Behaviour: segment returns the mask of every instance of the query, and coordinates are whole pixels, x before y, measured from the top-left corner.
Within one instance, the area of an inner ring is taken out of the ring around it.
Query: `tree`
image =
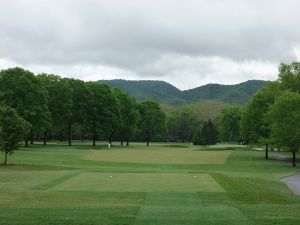
[[[276,97],[280,92],[280,88],[278,82],[270,82],[268,85],[256,93],[248,103],[242,115],[241,124],[241,135],[244,141],[252,143],[258,143],[265,144],[265,158],[268,159],[268,147],[272,140],[270,139],[271,129],[267,114],[270,106],[274,103]]]
[[[18,67],[0,71],[0,92],[3,92],[0,96],[0,103],[15,109],[19,116],[20,116],[30,124],[30,132],[24,136],[25,144],[26,148],[28,146],[29,134],[32,140],[34,133],[38,133],[45,129],[49,125],[50,116],[47,105],[47,95],[46,91],[42,86],[39,80],[29,71],[28,71]]]
[[[195,132],[192,140],[194,145],[212,145],[217,143],[218,136],[217,129],[210,119],[207,121],[206,121],[201,125],[203,126],[198,126],[198,127]]]
[[[138,108],[140,115],[139,128],[142,136],[144,140],[146,140],[148,146],[151,139],[155,136],[163,134],[166,130],[165,121],[165,114],[162,112],[158,103],[153,101],[145,101],[138,104]]]
[[[192,137],[193,137],[193,133],[195,129],[195,125],[197,124],[196,116],[194,112],[190,109],[188,108],[184,108],[180,110],[174,110],[169,117],[167,121],[168,133],[169,137],[171,137],[171,139],[177,139],[182,141],[183,142],[187,141],[191,141]]]
[[[294,62],[290,64],[280,64],[279,69],[279,80],[280,88],[283,90],[285,90],[300,93],[300,62]]]
[[[204,122],[202,129],[202,133],[205,145],[212,145],[217,143],[218,136],[217,129],[213,123],[212,122],[210,118],[207,122]]]
[[[112,135],[116,132],[119,121],[119,111],[117,103],[115,98],[112,93],[110,88],[104,84],[93,82],[86,82],[87,96],[88,102],[87,102],[86,125],[87,130],[93,135],[93,146],[97,145],[96,144],[96,140],[99,135],[102,135],[109,139],[110,143]]]
[[[68,139],[69,145],[71,145],[72,137],[72,130],[73,130],[72,126],[77,125],[78,127],[81,131],[81,137],[83,140],[83,134],[85,127],[84,125],[86,120],[87,104],[88,101],[87,96],[87,90],[85,85],[83,81],[75,79],[68,79],[64,79],[72,89],[72,105],[71,109],[72,113],[71,114],[71,118],[68,124]]]
[[[26,134],[29,132],[30,124],[20,117],[15,110],[9,107],[5,106],[0,106],[0,150],[5,153],[5,157],[4,164],[5,166],[7,162],[7,155],[13,153],[15,149],[17,149],[19,141],[21,141]]]
[[[240,136],[240,130],[241,112],[241,108],[239,107],[233,106],[235,107],[228,107],[223,110],[220,117],[219,122],[219,132],[222,139],[222,140],[231,142],[234,141],[238,141]]]
[[[279,146],[283,146],[288,148],[293,154],[293,166],[296,166],[296,151],[298,151],[300,147],[300,94],[291,92],[285,92],[276,99],[274,104],[270,108],[268,115],[271,122],[271,134],[273,139]]]
[[[127,144],[128,147],[129,144],[129,139],[134,136],[137,132],[138,128],[137,129],[138,117],[139,115],[137,109],[137,105],[134,98],[130,97],[130,96],[119,89],[113,89],[113,93],[117,101],[120,113],[120,117],[119,130],[118,135],[121,141],[121,145],[123,145],[123,141],[125,140]]]
[[[67,80],[60,77],[56,75],[41,74],[37,76],[41,82],[43,86],[47,91],[48,95],[48,107],[51,114],[52,123],[50,127],[47,127],[48,131],[52,129],[57,129],[55,130],[61,133],[60,137],[62,140],[62,133],[68,128],[68,135],[69,145],[71,145],[71,141],[70,139],[71,134],[70,130],[71,126],[72,114],[73,100],[72,102],[73,95],[73,91]],[[46,128],[44,132],[47,132]]]
[[[103,131],[105,136],[110,144],[112,144],[112,140],[118,132],[121,125],[121,118],[119,106],[118,102],[116,98],[113,94],[111,89],[108,86],[108,91],[106,98],[105,97],[104,101],[103,118],[104,116],[103,125]]]
[[[206,144],[204,139],[202,131],[202,127],[200,125],[195,131],[194,135],[192,139],[193,144],[196,145],[204,145]]]

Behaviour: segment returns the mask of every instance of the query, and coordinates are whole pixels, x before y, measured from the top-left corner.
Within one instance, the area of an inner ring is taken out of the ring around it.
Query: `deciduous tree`
[[[151,139],[155,136],[163,134],[166,130],[165,119],[165,114],[162,112],[158,103],[153,101],[145,101],[139,104],[138,103],[138,108],[140,116],[139,127],[141,134],[141,135],[145,141],[146,140],[148,146]]]
[[[19,141],[21,141],[28,133],[30,128],[30,124],[20,117],[15,110],[9,107],[5,106],[0,106],[0,150],[4,152],[5,156],[4,165],[6,165],[7,161],[7,155],[13,153],[15,149],[17,149]]]
[[[293,154],[293,166],[296,166],[296,152],[299,151],[300,145],[300,94],[293,92],[288,92],[286,91],[280,96],[276,99],[274,104],[270,108],[268,115],[271,122],[271,134],[273,139],[276,144],[280,146],[287,147]]]

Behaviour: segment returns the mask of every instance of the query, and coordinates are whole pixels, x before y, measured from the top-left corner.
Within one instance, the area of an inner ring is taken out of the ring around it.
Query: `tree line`
[[[96,146],[96,140],[106,140],[110,143],[114,140],[119,140],[122,145],[125,141],[128,146],[129,142],[133,138],[146,141],[148,146],[152,139],[166,132],[165,119],[165,114],[162,112],[158,103],[153,101],[146,101],[139,103],[125,93],[118,89],[113,89],[104,84],[96,82],[85,82],[77,79],[63,78],[59,76],[45,73],[36,75],[29,71],[17,67],[0,71],[0,149],[5,152],[5,165],[6,163],[7,154],[12,153],[19,143],[23,138],[26,148],[36,140],[42,140],[46,146],[48,140],[55,139],[64,140],[68,140],[68,145],[72,145],[72,138],[88,139],[92,139],[92,145]]]
[[[104,84],[93,82],[84,82],[80,80],[65,78],[49,74],[40,74],[36,76],[31,72],[18,67],[0,71],[0,147],[6,154],[14,151],[21,137],[25,142],[25,146],[42,139],[45,144],[52,139],[68,140],[68,144],[72,145],[72,138],[81,139],[91,139],[94,147],[97,140],[106,140],[110,143],[114,140],[119,140],[122,146],[125,142],[128,146],[130,140],[145,140],[148,147],[150,140],[160,137],[155,140],[192,142],[196,145],[214,144],[218,142],[236,142],[246,144],[256,144],[265,145],[265,158],[268,159],[269,149],[287,150],[293,152],[293,165],[296,166],[296,154],[300,146],[300,63],[296,62],[289,64],[280,64],[278,80],[268,83],[265,87],[258,91],[244,107],[238,105],[227,107],[222,111],[221,115],[213,120],[201,121],[196,113],[188,107],[173,110],[167,117],[162,111],[158,103],[153,101],[136,102],[135,99],[118,89],[113,89]]]
[[[226,108],[222,113],[219,120],[219,128],[221,140],[228,141],[237,141],[249,144],[257,144],[265,146],[265,158],[269,159],[269,149],[285,150],[292,152],[293,159],[291,164],[296,167],[296,152],[299,151],[300,145],[300,62],[294,62],[290,64],[281,64],[279,67],[279,77],[276,81],[270,82],[253,96],[244,108],[234,107]]]
[[[169,140],[174,141],[191,141],[196,145],[214,144],[218,142],[226,142],[230,143],[235,142],[245,144],[256,144],[265,146],[265,158],[269,159],[269,149],[286,150],[292,152],[293,158],[293,166],[296,166],[296,153],[300,147],[300,62],[294,62],[290,64],[281,64],[279,67],[279,76],[276,81],[270,82],[255,94],[244,107],[236,105],[226,107],[218,117],[213,121],[209,120],[204,122],[197,120],[197,116],[193,111],[188,108],[173,111],[170,115],[167,121]]]

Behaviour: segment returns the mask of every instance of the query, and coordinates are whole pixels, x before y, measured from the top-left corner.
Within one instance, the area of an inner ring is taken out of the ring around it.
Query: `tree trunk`
[[[149,140],[147,138],[147,148],[149,145]]]
[[[266,144],[265,149],[265,158],[268,159],[269,158],[268,155],[268,144]]]
[[[129,139],[126,140],[126,145],[129,146]]]
[[[296,165],[296,151],[294,149],[293,154],[293,167],[297,166]]]
[[[68,124],[68,145],[71,146],[72,144],[72,125],[70,121]]]
[[[123,140],[121,140],[121,146],[123,146]]]
[[[47,143],[47,129],[44,133],[44,143],[42,144],[46,145]]]
[[[5,158],[4,165],[8,164],[7,163],[7,157],[8,153],[9,152],[5,151]]]
[[[96,146],[96,136],[94,132],[93,137],[93,146]]]
[[[28,137],[26,137],[25,140],[25,147],[28,147]]]
[[[112,138],[113,137],[109,136],[109,142],[110,146],[112,143]]]
[[[81,137],[81,142],[84,142],[84,132],[82,130]]]
[[[30,135],[30,144],[34,144],[34,136],[32,132]]]
[[[229,141],[230,145],[232,141],[232,131],[230,131]]]

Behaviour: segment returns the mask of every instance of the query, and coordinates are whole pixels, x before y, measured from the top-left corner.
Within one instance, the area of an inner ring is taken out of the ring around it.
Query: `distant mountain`
[[[104,83],[112,87],[118,88],[122,90],[127,92],[130,96],[134,96],[137,101],[150,100],[148,99],[156,100],[159,102],[174,105],[178,105],[185,104],[186,102],[182,95],[182,91],[178,89],[172,85],[168,83],[163,81],[143,80],[101,80],[98,82]]]
[[[251,97],[255,93],[264,86],[266,85],[267,81],[257,80],[250,80],[248,81],[234,85],[209,84],[192,89],[183,91],[184,98],[191,102],[195,102],[201,100],[216,100],[228,103],[239,104],[245,104]]]
[[[104,83],[112,87],[118,88],[125,91],[130,95],[135,97],[137,101],[141,101],[151,99],[156,100],[161,103],[173,105],[181,105],[198,102],[202,100],[213,100],[234,104],[245,104],[257,90],[261,89],[262,87],[266,85],[267,81],[257,80],[250,80],[239,84],[233,85],[207,84],[193,89],[182,91],[178,89],[172,85],[166,82],[162,81],[142,80],[138,81],[118,80],[101,80],[98,82]]]

